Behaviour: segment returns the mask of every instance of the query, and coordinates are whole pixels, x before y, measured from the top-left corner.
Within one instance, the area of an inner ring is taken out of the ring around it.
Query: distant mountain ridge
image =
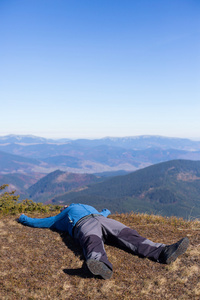
[[[151,135],[132,136],[124,137],[108,137],[96,139],[78,139],[74,140],[66,138],[56,139],[49,139],[35,136],[31,135],[8,135],[6,136],[0,136],[0,144],[49,144],[67,144],[93,147],[101,145],[105,145],[109,146],[126,148],[129,149],[140,150],[145,149],[150,147],[166,149],[174,149],[187,150],[191,151],[192,150],[197,151],[195,150],[200,150],[200,141],[194,141],[190,139],[182,138],[175,138]]]
[[[11,135],[1,136],[0,137],[0,144],[4,144],[6,143],[10,144],[14,143],[19,144],[37,144],[56,143],[60,143],[65,142],[65,143],[70,139],[60,139],[57,141],[53,139],[49,139],[32,135],[19,135],[9,134]]]
[[[0,151],[7,155],[0,167],[0,174],[17,173],[22,172],[26,174],[31,173],[41,173],[46,174],[59,169],[66,172],[88,173],[113,172],[124,170],[130,172],[157,163],[175,159],[200,160],[200,142],[192,141],[188,139],[172,138],[156,136],[141,136],[135,137],[113,138],[93,139],[95,140],[83,139],[74,140],[64,139],[54,140],[31,136],[21,136],[9,135],[11,136],[0,137]],[[27,161],[22,164],[19,157],[15,160],[8,154],[20,156],[22,162],[23,158],[32,159],[30,165]],[[12,171],[11,162],[14,162]]]
[[[38,166],[42,163],[36,159],[32,158],[23,157],[18,155],[7,153],[3,151],[0,151],[0,173],[11,173],[17,171],[19,172],[21,169],[22,173],[25,168],[26,172],[28,169],[32,169],[33,166]]]
[[[53,197],[56,195],[64,194],[65,193],[71,191],[75,189],[77,190],[82,189],[89,185],[105,180],[107,178],[101,178],[101,177],[90,174],[85,174],[69,173],[58,170],[57,170],[42,178],[33,185],[28,188],[26,192],[27,192],[29,198],[32,199],[37,202],[44,202]]]
[[[122,176],[118,176],[110,179],[104,182],[95,184],[85,190],[81,191],[67,193],[61,196],[54,197],[50,202],[58,204],[61,200],[64,203],[87,203],[96,207],[104,205],[113,212],[119,212],[119,213],[132,211],[137,212],[161,214],[161,215],[170,216],[174,215],[180,217],[187,218],[190,216],[199,218],[200,214],[200,161],[176,160],[166,162],[153,165]]]

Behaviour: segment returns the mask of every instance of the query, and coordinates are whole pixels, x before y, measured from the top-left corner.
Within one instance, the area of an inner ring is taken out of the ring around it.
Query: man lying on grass
[[[111,239],[117,244],[125,247],[133,252],[134,254],[151,259],[160,263],[169,264],[177,259],[177,257],[185,252],[189,244],[189,240],[186,236],[173,245],[167,245],[160,243],[155,243],[141,236],[134,230],[115,220],[106,217],[110,214],[110,210],[104,209],[100,212],[91,206],[80,204],[73,204],[64,207],[58,215],[40,219],[27,217],[26,215],[22,214],[18,221],[23,224],[28,226],[40,228],[49,228],[61,231],[67,231],[74,239],[78,241],[83,250],[84,255],[86,260],[86,264],[88,268],[93,275],[100,275],[102,278],[107,279],[111,278],[113,271],[112,265],[108,259],[104,247],[104,241]]]

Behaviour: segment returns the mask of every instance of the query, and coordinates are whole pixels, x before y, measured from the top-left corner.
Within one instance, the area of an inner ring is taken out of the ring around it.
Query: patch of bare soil
[[[180,257],[172,265],[163,265],[147,259],[143,259],[116,247],[109,245],[105,245],[106,252],[113,265],[114,271],[112,278],[108,280],[93,277],[85,266],[81,249],[69,235],[45,229],[39,229],[27,227],[17,223],[15,216],[0,216],[0,299],[4,300],[33,299],[152,299],[200,299],[200,222],[196,221],[188,222],[174,218],[165,218],[153,216],[134,214],[123,214],[121,215],[112,215],[111,217],[135,229],[142,235],[156,242],[162,242],[170,245],[186,235],[190,240],[190,245],[186,253]],[[34,217],[45,217],[50,215],[34,215]]]

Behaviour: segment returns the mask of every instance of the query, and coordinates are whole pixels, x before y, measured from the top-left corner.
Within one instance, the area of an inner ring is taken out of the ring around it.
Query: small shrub
[[[36,211],[44,213],[51,211],[56,211],[58,210],[62,207],[58,205],[54,205],[48,204],[50,205],[44,205],[41,203],[36,203],[31,200],[27,199],[23,200],[19,203],[19,195],[15,195],[15,191],[11,191],[13,192],[5,192],[0,194],[0,214],[14,214],[28,212],[34,212]],[[0,187],[0,191],[2,191],[9,185],[5,184],[1,186]]]

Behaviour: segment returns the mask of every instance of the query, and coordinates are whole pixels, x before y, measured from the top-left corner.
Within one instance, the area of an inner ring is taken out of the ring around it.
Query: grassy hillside
[[[92,277],[84,266],[84,261],[81,249],[68,235],[46,229],[39,229],[26,227],[16,222],[16,217],[6,215],[0,217],[1,250],[0,281],[0,300],[55,299],[81,300],[90,299],[115,299],[119,300],[142,299],[196,299],[200,299],[200,234],[200,221],[186,222],[181,219],[135,214],[111,215],[111,217],[135,229],[142,235],[154,241],[170,244],[185,236],[189,237],[190,245],[186,253],[179,257],[172,265],[164,265],[145,259],[140,258],[110,245],[105,245],[105,249],[114,269],[113,277],[109,280],[105,280]],[[46,217],[50,214],[29,214],[29,216],[40,217]]]
[[[174,160],[154,165],[131,173],[127,175],[114,177],[104,182],[96,184],[82,191],[69,193],[56,197],[51,201],[54,203],[67,203],[78,202],[91,204],[99,208],[105,205],[109,209],[113,212],[128,212],[132,211],[153,213],[157,213],[168,216],[176,215],[177,216],[187,218],[191,216],[196,217],[200,216],[200,161]]]
[[[28,188],[27,193],[30,196],[28,197],[34,200],[34,201],[38,201],[43,202],[56,195],[63,194],[66,192],[76,189],[84,188],[84,186],[91,184],[93,184],[104,180],[97,176],[90,174],[80,174],[64,172],[59,170],[55,171],[50,173]]]

